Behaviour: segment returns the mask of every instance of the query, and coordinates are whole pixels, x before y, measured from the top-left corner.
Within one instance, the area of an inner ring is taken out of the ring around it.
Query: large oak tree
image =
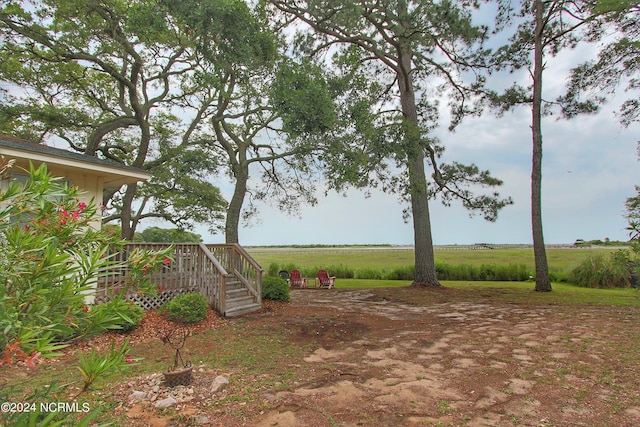
[[[254,201],[259,200],[271,203],[288,212],[295,212],[299,203],[315,203],[310,175],[310,155],[319,148],[311,142],[315,134],[321,134],[332,118],[332,101],[328,96],[323,76],[313,66],[296,64],[281,52],[285,46],[281,41],[278,22],[269,20],[264,10],[257,7],[252,10],[242,1],[213,0],[207,2],[184,0],[178,3],[165,1],[179,24],[200,35],[196,48],[207,60],[196,71],[206,78],[208,84],[200,88],[198,96],[213,101],[206,113],[206,120],[201,120],[194,132],[195,139],[210,148],[221,161],[221,167],[231,179],[234,188],[226,210],[224,230],[226,243],[238,243],[241,218],[250,218],[256,211]],[[221,51],[217,28],[230,29],[236,36],[235,43]],[[306,107],[304,115],[298,110],[302,98],[318,101]],[[295,114],[300,120],[297,127],[290,126],[290,121]],[[215,7],[219,2],[228,4],[221,12]],[[261,180],[250,179],[259,172]],[[238,28],[239,22],[243,22],[243,28]]]
[[[120,220],[124,237],[131,238],[140,220],[150,217],[162,218],[184,228],[197,223],[207,223],[214,232],[223,221],[227,242],[238,242],[238,225],[248,189],[250,164],[262,165],[264,185],[251,194],[264,198],[277,194],[281,206],[286,208],[301,195],[310,195],[296,167],[304,164],[288,159],[304,152],[300,144],[291,144],[281,128],[277,129],[278,113],[270,105],[271,86],[276,76],[277,42],[265,18],[241,0],[173,1],[163,0],[106,0],[83,2],[51,0],[25,5],[19,2],[6,2],[0,14],[4,44],[0,78],[22,91],[4,91],[0,111],[0,127],[8,132],[39,141],[55,136],[64,139],[72,149],[149,170],[154,176],[150,183],[110,189],[105,196],[110,208],[105,221]],[[234,192],[228,205],[211,181],[227,169],[234,185]]]
[[[65,0],[49,0],[41,2],[3,2],[0,12],[0,34],[3,46],[0,61],[0,78],[5,89],[0,110],[0,128],[5,132],[44,142],[54,137],[66,141],[71,149],[151,171],[155,176],[150,184],[132,184],[122,188],[107,189],[104,199],[111,211],[105,219],[121,221],[123,238],[132,238],[138,222],[145,217],[158,216],[184,228],[194,221],[215,224],[225,204],[218,190],[206,180],[206,172],[215,170],[217,166],[206,146],[192,144],[191,134],[210,106],[209,101],[195,98],[201,84],[194,70],[205,60],[195,49],[196,35],[176,25],[161,2],[152,0],[129,1],[105,0],[81,2]],[[186,119],[176,116],[176,107],[190,105],[195,113]],[[229,41],[234,35],[221,33],[218,37],[221,43]]]

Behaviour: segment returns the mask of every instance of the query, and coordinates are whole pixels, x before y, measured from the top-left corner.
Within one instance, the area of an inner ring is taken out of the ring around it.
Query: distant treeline
[[[596,239],[597,240],[592,240],[586,241],[581,239],[575,240],[574,246],[629,246],[631,242],[627,241],[622,241],[605,239],[604,241]]]
[[[285,245],[269,245],[247,246],[245,247],[252,248],[309,248],[313,249],[318,248],[346,248],[387,247],[392,247],[398,245],[384,244],[287,244]]]

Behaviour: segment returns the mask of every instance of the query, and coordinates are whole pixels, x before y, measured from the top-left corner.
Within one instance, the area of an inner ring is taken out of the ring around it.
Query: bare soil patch
[[[300,359],[282,359],[263,376],[278,376],[272,372],[299,373],[296,381],[271,381],[272,388],[259,390],[252,401],[234,399],[240,391],[235,384],[244,372],[222,372],[213,366],[196,366],[193,385],[177,390],[164,387],[153,374],[128,379],[110,388],[110,399],[118,403],[112,414],[118,425],[159,427],[191,425],[240,426],[563,426],[640,426],[640,310],[634,307],[577,307],[512,304],[491,300],[491,292],[474,299],[459,297],[454,289],[422,290],[399,288],[362,290],[293,290],[291,303],[267,303],[262,311],[236,319],[225,320],[209,318],[209,325],[221,333],[253,333],[266,339],[275,331],[287,331],[285,344],[305,349]],[[219,374],[229,377],[229,386],[212,394],[211,384]],[[179,402],[167,410],[155,408],[155,402],[172,394]],[[197,352],[216,351],[214,344],[196,337]],[[133,399],[132,392],[154,390],[154,401]],[[148,322],[137,332],[142,338],[153,322]]]
[[[404,290],[398,292],[367,290],[321,293],[296,291],[283,323],[297,330],[295,338],[302,343],[312,340],[318,343],[317,348],[303,359],[305,363],[331,366],[313,382],[278,394],[279,407],[252,421],[258,426],[384,425],[431,426],[635,426],[640,424],[640,395],[637,354],[640,333],[638,310],[634,308],[530,306],[478,302],[448,301],[424,304],[416,293],[432,291]]]

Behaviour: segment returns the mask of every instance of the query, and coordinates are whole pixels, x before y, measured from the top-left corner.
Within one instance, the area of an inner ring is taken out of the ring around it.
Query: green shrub
[[[187,323],[196,323],[206,318],[208,305],[205,297],[199,293],[189,293],[177,296],[164,305],[163,310],[167,315],[170,320]]]
[[[601,254],[591,255],[575,268],[571,272],[569,279],[570,282],[583,287],[596,288],[631,287],[631,281],[632,265],[630,252],[626,250],[619,250],[610,254],[609,259]]]
[[[328,271],[331,276],[338,278],[355,278],[355,272],[351,267],[341,264],[339,265],[332,265],[325,268],[321,268]],[[318,268],[313,276],[317,275],[317,270],[321,270]]]
[[[355,278],[356,274],[353,268],[341,264],[339,265],[320,266],[308,267],[304,268],[300,270],[303,277],[311,278],[316,277],[319,270],[323,269],[328,271],[329,275],[338,278]]]
[[[144,309],[139,304],[127,299],[122,295],[118,295],[110,301],[93,306],[90,310],[93,318],[101,322],[101,319],[106,318],[111,319],[109,329],[114,329],[120,332],[129,332],[139,326],[145,313]]]
[[[267,275],[270,276],[277,276],[280,270],[279,268],[279,264],[275,262],[271,262],[267,270]]]
[[[532,273],[525,264],[510,264],[506,265],[486,264],[479,265],[436,263],[436,270],[439,280],[499,281],[527,281],[532,279]],[[319,269],[326,269],[330,275],[339,278],[353,278],[373,280],[401,280],[405,281],[414,280],[415,274],[414,266],[410,265],[398,267],[391,269],[386,268],[364,267],[356,270],[343,264],[337,265],[306,267],[297,267],[290,263],[286,267],[280,266],[276,263],[272,263],[268,270],[268,275],[276,276],[281,269],[289,271],[295,268],[299,269],[303,277],[311,278],[316,277]],[[566,274],[552,274],[556,281],[567,282]]]
[[[282,301],[289,301],[290,297],[289,286],[287,282],[279,277],[275,276],[265,276],[262,281],[262,298],[266,299]]]
[[[266,276],[279,276],[279,272],[281,271],[285,271],[289,272],[294,269],[299,269],[295,264],[291,263],[281,265],[276,262],[271,262],[268,267],[266,272]]]
[[[570,273],[560,272],[551,272],[550,270],[549,275],[551,282],[564,283],[568,283],[569,281],[569,277]],[[531,276],[531,280],[535,279],[533,278],[535,277]]]
[[[484,264],[477,266],[466,264],[451,265],[446,263],[439,263],[435,266],[439,280],[459,280],[482,281],[529,281],[530,273],[524,264],[495,265],[491,264]]]

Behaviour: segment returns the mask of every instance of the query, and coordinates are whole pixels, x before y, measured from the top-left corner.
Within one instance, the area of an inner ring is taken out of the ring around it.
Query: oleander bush
[[[168,261],[168,250],[160,252],[132,252],[127,263],[116,262],[112,254],[121,250],[126,242],[103,231],[94,229],[88,224],[96,218],[96,208],[93,202],[81,201],[78,189],[55,177],[43,165],[37,168],[31,166],[28,179],[23,183],[13,182],[0,193],[0,293],[0,349],[2,356],[0,363],[11,364],[22,362],[31,367],[40,357],[52,357],[71,341],[110,329],[123,329],[132,320],[130,307],[122,303],[122,295],[112,295],[111,303],[95,306],[91,304],[91,297],[99,277],[112,267],[131,270],[131,279],[123,291],[142,290],[154,292],[147,275]],[[0,175],[11,166],[5,162],[0,168]]]
[[[131,331],[139,326],[144,316],[145,311],[138,303],[131,301],[123,301],[124,304],[120,307],[119,306],[118,312],[121,318],[121,331],[126,333]]]

